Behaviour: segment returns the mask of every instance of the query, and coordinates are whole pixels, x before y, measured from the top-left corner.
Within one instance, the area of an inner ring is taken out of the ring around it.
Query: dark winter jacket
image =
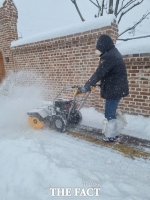
[[[101,97],[105,99],[119,99],[119,98],[127,96],[129,93],[127,76],[126,67],[122,56],[115,46],[111,38],[107,35],[102,35],[99,39],[96,46],[97,49],[103,53],[100,56],[100,63],[98,67],[95,72],[87,82],[84,87],[88,90],[91,86],[93,86],[99,81],[101,81],[100,88],[101,86]]]

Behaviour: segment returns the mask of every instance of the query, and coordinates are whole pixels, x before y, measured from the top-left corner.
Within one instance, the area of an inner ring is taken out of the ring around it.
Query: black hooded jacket
[[[101,35],[99,39],[98,40],[96,47],[102,54],[100,56],[100,63],[94,74],[91,77],[86,83],[84,87],[89,91],[90,87],[95,85],[98,81],[101,81],[100,88],[101,86],[101,97],[105,99],[110,99],[114,100],[123,97],[127,96],[129,93],[128,83],[127,76],[126,67],[122,56],[115,46],[111,38],[107,35]]]

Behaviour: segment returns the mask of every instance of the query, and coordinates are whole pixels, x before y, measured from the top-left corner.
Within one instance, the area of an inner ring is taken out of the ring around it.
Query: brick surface
[[[0,52],[2,53],[3,57],[4,65],[6,73],[6,76],[8,72],[13,70],[13,71],[15,70],[14,66],[14,62],[11,49],[10,48],[11,42],[14,40],[18,39],[17,28],[17,24],[18,14],[17,10],[15,6],[12,2],[11,0],[6,0],[3,5],[4,6],[0,8]],[[5,61],[5,57],[9,57],[9,62],[7,62]]]

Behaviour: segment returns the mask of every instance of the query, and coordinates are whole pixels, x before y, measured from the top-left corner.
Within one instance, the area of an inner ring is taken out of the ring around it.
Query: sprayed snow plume
[[[27,116],[26,114],[28,110],[37,106],[42,102],[43,96],[43,88],[37,83],[32,83],[32,80],[36,80],[37,75],[28,72],[22,71],[21,71],[17,73],[11,72],[3,81],[0,88],[0,102],[1,106],[0,119],[1,123],[0,124],[0,128],[4,128],[4,127],[8,129],[24,128],[28,127],[27,124]]]

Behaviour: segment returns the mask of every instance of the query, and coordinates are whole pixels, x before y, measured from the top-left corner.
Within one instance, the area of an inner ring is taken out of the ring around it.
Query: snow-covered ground
[[[26,200],[73,199],[88,199],[117,200],[150,200],[150,161],[141,159],[133,159],[126,158],[122,155],[110,149],[94,145],[85,141],[69,136],[64,133],[59,133],[46,128],[36,131],[29,127],[26,112],[34,107],[39,106],[42,101],[42,90],[37,85],[29,86],[24,86],[24,80],[34,77],[29,76],[25,73],[11,74],[3,83],[0,88],[0,102],[1,106],[0,119],[0,190],[0,200]],[[50,188],[54,187],[61,188],[72,188],[72,192],[74,188],[82,188],[87,189],[92,187],[97,185],[101,189],[99,192],[99,197],[74,197],[73,193],[71,197],[51,197],[51,193]],[[82,110],[83,116],[83,124],[100,127],[103,116],[92,108]],[[132,120],[129,120],[129,124],[127,128],[137,133],[135,125],[139,126],[137,122],[140,118],[132,116]],[[141,122],[148,126],[147,119],[141,118]],[[150,132],[148,127],[146,134]]]
[[[100,190],[99,197],[82,198],[73,196],[69,199],[91,199],[114,200],[150,200],[150,162],[143,160],[132,160],[105,148],[98,147],[87,142],[57,132],[46,130],[35,131],[28,128],[25,130],[15,130],[15,126],[14,129],[7,130],[7,134],[3,129],[1,133],[6,134],[5,136],[1,136],[0,145],[0,195],[2,200],[38,200],[61,199],[68,199],[60,197],[57,198],[51,197],[50,188],[91,188],[91,185],[99,185]]]
[[[127,125],[122,131],[123,134],[132,136],[144,139],[150,140],[150,118],[143,117],[142,115],[137,116],[126,114],[124,114],[125,117],[127,121]],[[84,125],[93,127],[102,129],[102,121],[104,118],[104,114],[102,113],[100,113],[93,108],[84,108],[81,110],[83,117],[83,119],[82,124]]]

